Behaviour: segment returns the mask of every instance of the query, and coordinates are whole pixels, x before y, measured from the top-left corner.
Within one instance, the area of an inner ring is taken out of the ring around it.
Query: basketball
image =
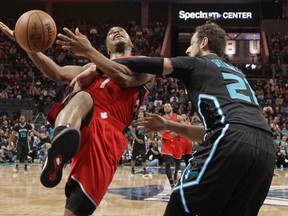
[[[14,35],[17,42],[25,51],[34,53],[38,52],[42,52],[48,49],[54,42],[56,38],[57,30],[56,24],[51,16],[45,12],[40,10],[31,10],[24,13],[17,21],[15,27]]]

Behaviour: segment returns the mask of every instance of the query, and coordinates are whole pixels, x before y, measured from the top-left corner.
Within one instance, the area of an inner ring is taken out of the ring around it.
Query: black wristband
[[[100,69],[97,67],[96,66],[96,71],[100,76],[104,75],[104,72]]]
[[[163,63],[164,59],[160,57],[144,57],[142,58],[122,58],[114,59],[115,62],[122,64],[126,66],[132,71],[136,73],[146,73],[158,75],[162,75],[163,71]]]

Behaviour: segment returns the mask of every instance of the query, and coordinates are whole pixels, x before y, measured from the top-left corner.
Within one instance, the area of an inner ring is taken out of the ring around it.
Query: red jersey
[[[111,79],[106,77],[100,77],[85,90],[91,94],[95,98],[94,103],[94,110],[100,113],[102,120],[110,117],[116,118],[112,120],[123,126],[123,130],[129,126],[136,112],[144,100],[148,93],[147,87],[135,87],[125,88],[121,87]]]
[[[162,134],[162,139],[169,139],[169,140],[174,138],[172,137],[171,136],[171,131],[167,130],[165,131],[163,131]],[[169,119],[166,119],[172,121],[177,122],[177,114],[173,114]],[[164,116],[163,117],[164,119]]]
[[[181,138],[181,137],[177,135],[178,136],[172,137],[171,134],[172,132],[168,130],[169,131],[163,131],[162,134],[162,154],[170,155],[175,158],[179,160],[182,156],[182,146],[180,142]],[[168,120],[172,121],[177,122],[177,114],[173,114]]]

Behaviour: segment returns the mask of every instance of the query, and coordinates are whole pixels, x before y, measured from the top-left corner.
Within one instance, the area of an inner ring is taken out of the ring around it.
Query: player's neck
[[[201,56],[212,55],[219,56],[217,54],[210,51],[211,50],[205,50],[207,51],[202,51],[202,52]]]
[[[166,113],[165,115],[170,118],[171,117],[173,116],[173,112],[169,112],[171,113]]]
[[[124,52],[115,52],[110,54],[110,59],[114,59],[118,58],[122,56],[131,56],[131,50],[124,50]]]

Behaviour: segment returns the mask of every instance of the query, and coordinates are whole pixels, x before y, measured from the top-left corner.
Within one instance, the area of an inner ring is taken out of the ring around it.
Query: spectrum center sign
[[[204,24],[206,20],[210,17],[214,18],[218,24],[230,27],[233,26],[239,27],[244,26],[256,27],[260,25],[260,9],[255,5],[223,5],[202,5],[188,4],[182,5],[184,4],[179,4],[174,6],[173,11],[173,25],[184,26],[191,25],[191,26]]]
[[[222,18],[223,19],[252,19],[253,17],[253,16],[252,12],[221,12],[223,13],[217,12],[207,12],[203,11],[193,12],[187,12],[183,10],[179,11],[179,19],[185,19],[183,20],[194,19],[207,19],[210,17],[212,17],[218,19]]]

